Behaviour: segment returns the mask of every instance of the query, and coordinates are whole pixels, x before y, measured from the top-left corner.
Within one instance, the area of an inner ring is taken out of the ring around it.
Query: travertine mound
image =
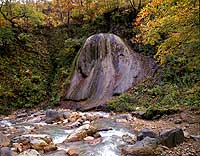
[[[113,34],[97,34],[88,38],[79,53],[79,55],[76,61],[74,70],[72,76],[70,85],[65,96],[65,100],[78,101],[82,110],[86,110],[94,108],[102,105],[106,103],[106,101],[114,95],[122,93],[126,91],[143,80],[147,77],[152,75],[156,69],[156,64],[153,59],[148,58],[134,52],[123,42],[121,38]]]

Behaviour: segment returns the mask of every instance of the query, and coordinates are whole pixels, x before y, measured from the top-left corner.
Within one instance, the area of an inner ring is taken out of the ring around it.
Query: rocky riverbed
[[[200,156],[200,113],[198,112],[185,111],[178,114],[163,117],[157,120],[150,121],[141,119],[133,113],[120,114],[100,112],[76,112],[65,109],[56,109],[54,110],[26,111],[19,111],[7,116],[1,116],[0,121],[0,145],[1,147],[0,156],[117,156],[134,155],[138,156],[165,155],[174,156],[178,155],[189,156]]]

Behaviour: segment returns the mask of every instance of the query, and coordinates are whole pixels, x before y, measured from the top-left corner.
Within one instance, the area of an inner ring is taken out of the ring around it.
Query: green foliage
[[[21,80],[19,80],[20,85],[19,83],[18,93],[18,97],[15,101],[10,104],[15,107],[28,108],[34,107],[43,101],[46,94],[45,91],[45,87],[43,81],[42,83],[43,79],[39,76],[35,75],[34,74],[32,78],[25,78]]]
[[[200,100],[200,88],[198,83],[193,86],[181,88],[175,84],[167,83],[162,84],[163,82],[159,84],[155,85],[151,84],[151,80],[146,84],[142,84],[134,88],[127,93],[122,94],[118,97],[113,97],[108,103],[108,105],[107,110],[112,111],[122,112],[127,111],[132,111],[137,107],[139,107],[141,111],[142,110],[147,110],[146,118],[151,118],[152,116],[174,113],[178,111],[180,107],[187,106],[190,108],[198,108],[200,105],[199,106]]]
[[[35,107],[45,100],[46,96],[47,84],[47,77],[50,70],[49,57],[45,47],[45,41],[44,37],[40,36],[30,35],[27,33],[20,33],[17,38],[18,42],[15,43],[11,42],[7,48],[7,52],[5,49],[2,49],[4,55],[1,55],[0,60],[0,107],[0,113],[10,110],[18,108],[30,108]],[[27,44],[33,45],[33,47],[29,46],[27,48]],[[21,44],[19,46],[18,41]],[[40,44],[43,43],[43,45]]]
[[[112,100],[108,101],[107,108],[108,111],[114,111],[121,112],[134,111],[135,109],[135,104],[132,98],[131,99],[131,95],[127,93],[126,93],[124,94],[123,94],[118,97],[113,98]]]
[[[148,119],[156,119],[164,115],[168,115],[173,114],[179,112],[179,108],[175,107],[169,108],[164,108],[159,106],[155,107],[156,106],[152,106],[148,108],[145,113],[143,117],[143,118]]]
[[[137,25],[139,22],[139,28],[141,32],[138,36],[138,40],[141,37],[144,44],[149,44],[156,47],[157,51],[155,57],[165,68],[170,68],[167,73],[171,73],[170,78],[173,78],[174,81],[179,81],[177,79],[182,77],[182,81],[188,81],[190,80],[185,76],[194,73],[199,74],[200,68],[200,61],[199,63],[200,58],[199,54],[200,50],[199,29],[200,31],[199,14],[199,3],[200,2],[196,1],[196,5],[192,0],[164,0],[166,1],[158,0],[154,0],[143,8],[138,17],[136,21]],[[195,81],[199,81],[198,76],[195,79]],[[184,82],[182,83],[188,83]]]
[[[14,30],[13,28],[1,28],[0,31],[0,54],[1,56],[4,52],[8,52],[8,49],[11,48],[11,44],[15,44],[14,43],[16,40]]]
[[[181,106],[188,106],[191,108],[198,108],[200,102],[199,89],[200,73],[200,58],[199,54],[200,50],[199,33],[200,28],[199,17],[199,1],[181,0],[153,0],[142,9],[134,23],[136,27],[133,30],[134,35],[137,37],[133,39],[134,48],[138,51],[154,57],[160,62],[162,70],[161,75],[161,82],[154,86],[152,85],[148,86],[142,85],[133,89],[130,93],[130,98],[137,99],[135,105],[147,109],[150,115],[161,111],[165,112],[172,109],[173,110]]]
[[[53,67],[53,71],[49,76],[49,80],[47,81],[51,82],[51,91],[50,95],[51,97],[49,103],[52,107],[58,104],[62,95],[63,95],[64,90],[69,84],[69,77],[71,73],[73,67],[73,63],[74,59],[82,45],[85,38],[68,38],[62,34],[64,29],[66,28],[62,28],[55,31],[53,31],[50,37],[56,38],[54,36],[58,37],[56,41],[52,40],[51,42],[51,46],[53,47],[50,51],[52,55],[51,56]]]

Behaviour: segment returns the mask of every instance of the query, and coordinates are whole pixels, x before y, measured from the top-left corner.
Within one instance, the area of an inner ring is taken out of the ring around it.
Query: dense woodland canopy
[[[111,32],[120,36],[136,51],[155,58],[158,62],[160,66],[157,76],[159,80],[144,83],[136,88],[110,101],[108,109],[120,111],[123,110],[133,110],[138,104],[150,109],[171,108],[175,109],[179,106],[199,107],[200,101],[200,44],[199,40],[200,36],[199,32],[200,28],[199,17],[199,0],[54,0],[50,1],[46,0],[1,0],[0,5],[0,112],[12,109],[21,108],[31,108],[37,106],[52,106],[57,105],[62,97],[64,90],[69,84],[69,77],[75,57],[86,38],[93,34],[101,32]],[[133,100],[135,104],[133,107]]]

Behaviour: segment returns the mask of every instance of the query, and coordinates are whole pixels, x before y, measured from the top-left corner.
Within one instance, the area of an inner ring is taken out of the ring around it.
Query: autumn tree
[[[157,51],[155,57],[161,64],[165,65],[169,65],[168,68],[172,69],[171,75],[171,79],[175,79],[179,77],[185,77],[188,81],[188,75],[192,72],[194,77],[196,75],[197,77],[192,79],[192,81],[197,81],[200,69],[200,43],[199,39],[200,35],[199,32],[200,28],[199,17],[199,2],[194,0],[154,0],[146,6],[139,14],[136,21],[136,25],[138,25],[141,32],[141,34],[137,36],[137,39],[145,44],[149,44],[156,47]]]

